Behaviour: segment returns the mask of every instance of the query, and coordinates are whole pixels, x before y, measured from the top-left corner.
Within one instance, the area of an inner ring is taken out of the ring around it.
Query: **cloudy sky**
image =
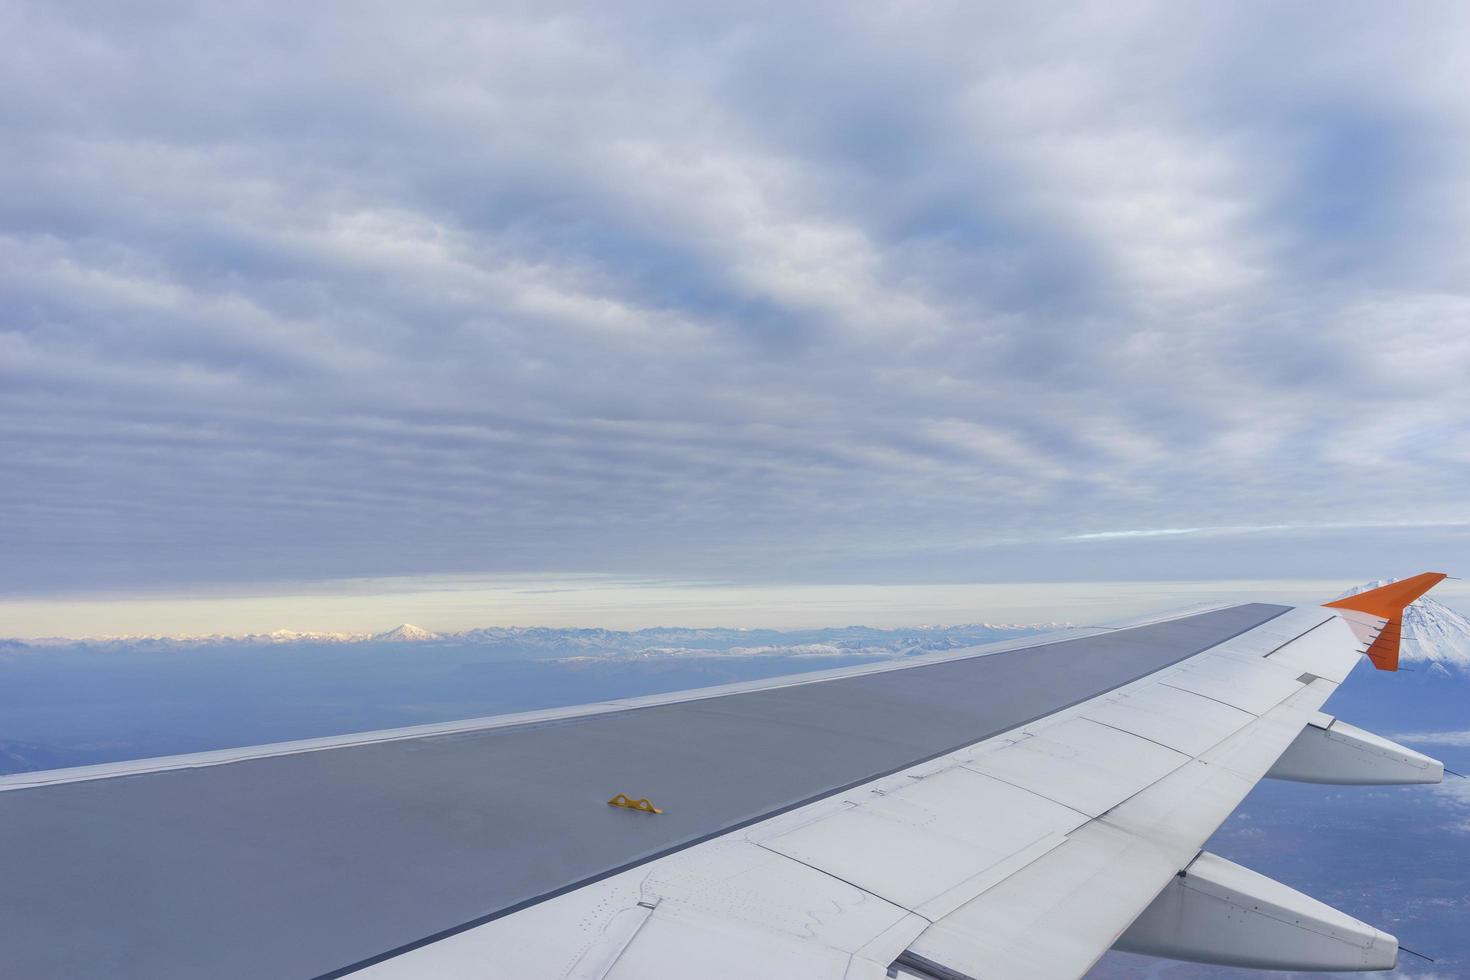
[[[699,10],[684,4],[65,3],[0,2],[0,408],[0,605],[19,625],[41,605],[117,596],[306,595],[345,581],[437,581],[444,576],[736,584],[742,587],[1310,578],[1336,582],[1470,566],[1470,242],[1470,7],[1333,4],[778,4]]]

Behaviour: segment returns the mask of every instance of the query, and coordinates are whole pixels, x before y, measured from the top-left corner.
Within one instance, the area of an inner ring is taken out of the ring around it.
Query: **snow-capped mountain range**
[[[1404,615],[1401,648],[1401,659],[1407,662],[1420,662],[1443,667],[1453,667],[1462,672],[1470,672],[1470,619],[1427,596],[1416,601],[1407,608]],[[1397,580],[1387,579],[1367,583],[1343,593],[1340,598],[1377,588]]]
[[[1019,625],[978,624],[891,629],[848,627],[801,630],[655,628],[627,631],[590,628],[498,627],[439,633],[409,623],[380,633],[278,631],[248,635],[136,636],[65,638],[20,641],[0,639],[0,653],[41,648],[82,648],[106,651],[184,651],[196,649],[298,646],[303,648],[353,645],[423,649],[467,649],[515,658],[640,657],[665,658],[683,656],[892,656],[951,649],[1008,638],[1019,634],[1065,628],[1063,624]]]

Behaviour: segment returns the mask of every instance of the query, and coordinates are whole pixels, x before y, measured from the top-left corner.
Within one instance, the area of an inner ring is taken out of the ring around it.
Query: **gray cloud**
[[[1453,4],[1418,6],[1411,21],[1381,8],[1108,4],[1090,8],[776,6],[692,12],[684,6],[313,5],[310,10],[213,4],[81,7],[19,2],[0,14],[11,48],[0,70],[0,509],[0,590],[20,592],[419,572],[582,570],[760,578],[1053,577],[1215,572],[1337,574],[1294,553],[1314,546],[1349,579],[1414,570],[1371,563],[1423,553],[1422,527],[1385,553],[1382,537],[1320,527],[1464,520],[1470,319],[1465,246],[1470,104],[1459,43],[1467,13]],[[1199,527],[1282,527],[1233,541],[1224,564],[1169,536],[1066,540],[1106,532]],[[1429,552],[1463,555],[1461,531],[1431,537]]]

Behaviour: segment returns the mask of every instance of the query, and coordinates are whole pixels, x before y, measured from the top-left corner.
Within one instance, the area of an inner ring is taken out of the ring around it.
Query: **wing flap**
[[[959,975],[1008,977],[1016,980],[1081,976],[1112,943],[1177,871],[1176,857],[1156,844],[1104,822],[1094,821],[1070,835],[1064,845],[927,929],[907,951]]]
[[[1100,815],[1187,762],[1190,756],[1128,732],[1078,716],[1055,724],[1037,726],[1036,733],[1016,742],[999,745],[975,754],[965,767],[999,778],[1079,811],[1091,817]]]
[[[1090,720],[1145,738],[1190,756],[1197,755],[1243,727],[1256,716],[1248,712],[1162,682],[1141,687],[1115,699],[1102,701],[1083,715]]]
[[[673,905],[656,911],[605,977],[609,980],[642,980],[694,976],[716,980],[744,980],[769,975],[770,964],[779,963],[785,975],[820,980],[841,980],[846,974],[851,955],[816,941],[766,929],[756,928],[723,914],[711,914],[689,906]],[[700,964],[696,972],[689,972],[690,963]]]
[[[913,781],[912,785],[871,797],[860,805],[763,842],[763,846],[930,918],[941,914],[983,890],[994,875],[987,873],[1017,854],[1048,848],[1087,819],[1086,815],[1015,786],[953,764],[942,773]]]
[[[1229,658],[1208,655],[1195,658],[1175,671],[1168,682],[1169,686],[1190,692],[1256,715],[1262,714],[1299,689],[1298,675],[1287,667],[1275,665],[1270,660],[1259,658],[1251,671],[1242,671]]]

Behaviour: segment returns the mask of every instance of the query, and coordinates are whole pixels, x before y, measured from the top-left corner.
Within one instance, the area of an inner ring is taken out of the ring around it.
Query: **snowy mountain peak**
[[[375,634],[371,639],[378,642],[425,642],[441,639],[440,634],[412,624],[405,623],[385,632]]]
[[[1406,661],[1426,662],[1443,671],[1446,664],[1465,672],[1470,672],[1470,619],[1442,604],[1426,596],[1408,606],[1404,615],[1400,657]],[[1386,585],[1396,580],[1391,579],[1371,582],[1349,590],[1338,598],[1343,598]]]

